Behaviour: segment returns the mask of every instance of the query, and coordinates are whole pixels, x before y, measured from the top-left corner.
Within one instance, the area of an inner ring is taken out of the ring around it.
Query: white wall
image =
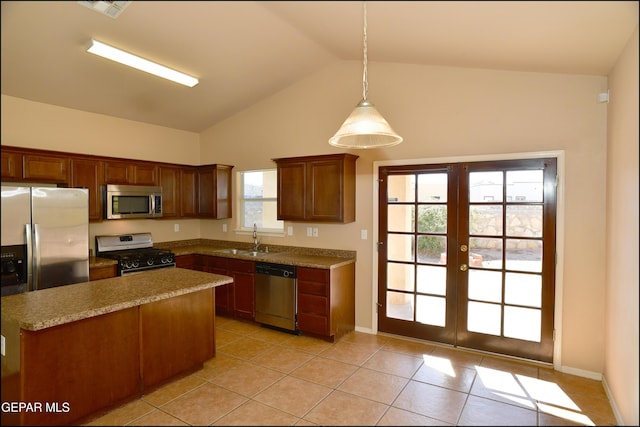
[[[640,424],[639,413],[639,302],[638,287],[639,231],[638,226],[639,186],[638,152],[639,132],[638,123],[639,111],[638,60],[638,28],[634,33],[609,76],[610,100],[608,108],[607,187],[606,277],[605,356],[604,381],[615,405],[616,414],[624,425],[636,425]]]
[[[375,228],[373,206],[373,162],[378,161],[564,150],[566,163],[564,245],[562,364],[578,371],[602,374],[604,366],[605,227],[606,105],[597,103],[597,95],[607,89],[606,77],[515,72],[394,64],[369,63],[369,98],[404,140],[402,144],[387,149],[350,151],[360,156],[357,163],[357,222],[344,225],[319,225],[319,238],[306,238],[303,224],[294,224],[294,237],[263,239],[267,243],[357,250],[356,326],[371,330],[374,301],[372,261],[374,255],[373,242],[360,240],[360,231],[365,228],[371,237]],[[236,170],[276,167],[271,158],[342,152],[327,143],[361,97],[361,63],[343,62],[327,68],[202,133],[201,151],[203,163],[218,162],[236,165]],[[203,237],[215,238],[234,234],[222,232],[218,223],[201,227]]]

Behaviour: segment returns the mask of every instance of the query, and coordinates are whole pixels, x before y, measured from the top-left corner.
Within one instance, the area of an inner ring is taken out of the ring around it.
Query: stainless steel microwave
[[[158,186],[118,185],[106,185],[104,192],[105,197],[104,202],[106,219],[124,219],[147,218],[157,218],[162,217],[162,188]]]

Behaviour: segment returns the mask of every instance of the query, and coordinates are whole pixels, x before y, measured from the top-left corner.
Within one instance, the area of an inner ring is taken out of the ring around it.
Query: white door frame
[[[452,163],[475,162],[543,158],[557,158],[556,221],[556,255],[554,323],[554,336],[553,365],[556,370],[561,370],[562,328],[563,280],[564,252],[564,176],[565,172],[564,157],[564,150],[551,151],[467,156],[428,158],[377,161],[373,161],[373,216],[372,263],[372,330],[374,334],[378,332],[377,308],[378,282],[378,254],[377,250],[379,238],[378,233],[379,212],[378,193],[378,170],[382,166]]]

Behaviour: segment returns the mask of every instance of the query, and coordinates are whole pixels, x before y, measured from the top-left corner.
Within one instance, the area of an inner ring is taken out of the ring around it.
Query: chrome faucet
[[[254,222],[253,237],[253,249],[254,251],[258,251],[260,246],[260,242],[257,237],[257,227],[255,223]]]

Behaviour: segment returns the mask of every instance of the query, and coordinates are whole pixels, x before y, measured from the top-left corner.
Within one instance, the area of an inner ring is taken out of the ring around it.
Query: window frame
[[[239,213],[236,222],[236,227],[234,231],[238,234],[251,234],[253,231],[253,226],[248,227],[243,225],[244,219],[246,202],[273,202],[277,204],[277,182],[275,183],[276,187],[275,189],[276,197],[262,197],[258,198],[254,197],[249,198],[245,197],[244,189],[245,187],[245,174],[249,173],[264,172],[277,172],[277,168],[254,169],[245,170],[236,172],[237,176],[236,183],[237,181],[237,212]],[[261,235],[281,236],[285,236],[285,221],[277,219],[277,216],[273,221],[281,223],[281,228],[272,228],[258,227],[257,230]]]

